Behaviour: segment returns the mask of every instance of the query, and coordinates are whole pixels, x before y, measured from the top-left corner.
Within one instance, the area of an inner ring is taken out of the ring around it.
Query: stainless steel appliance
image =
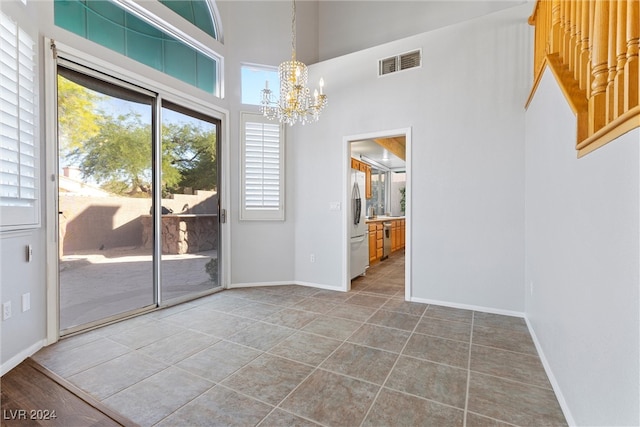
[[[392,223],[390,222],[384,222],[383,225],[383,254],[382,259],[387,259],[391,252],[391,231]]]
[[[368,228],[365,222],[365,173],[354,169],[351,170],[351,185],[350,222],[350,275],[351,279],[364,274],[369,266]]]

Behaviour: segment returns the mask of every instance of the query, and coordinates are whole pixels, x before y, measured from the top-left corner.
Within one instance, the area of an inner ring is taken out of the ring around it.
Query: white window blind
[[[0,12],[0,103],[1,107],[0,126],[0,208],[2,208],[2,227],[37,223],[37,157],[36,134],[36,81],[34,44],[32,38],[26,33],[10,18]]]
[[[279,123],[270,121],[258,114],[243,113],[242,120],[243,149],[242,158],[242,196],[241,219],[270,220],[284,220],[284,148],[282,127]]]

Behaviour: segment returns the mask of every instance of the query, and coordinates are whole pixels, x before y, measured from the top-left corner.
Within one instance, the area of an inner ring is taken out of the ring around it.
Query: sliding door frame
[[[45,180],[44,184],[46,247],[47,266],[46,274],[47,318],[46,316],[47,345],[54,343],[60,338],[60,294],[58,245],[59,241],[58,204],[57,78],[58,58],[71,62],[156,94],[156,103],[153,116],[159,122],[154,124],[154,150],[153,154],[155,187],[159,188],[162,160],[160,147],[161,117],[162,101],[165,100],[205,114],[220,121],[218,146],[221,150],[218,154],[218,191],[221,196],[219,200],[220,209],[225,209],[229,204],[229,190],[230,186],[228,177],[229,165],[229,114],[227,110],[160,82],[150,80],[148,76],[139,75],[128,69],[91,56],[81,51],[45,38],[44,71],[44,121],[43,138],[45,142],[44,172]],[[230,263],[228,255],[230,253],[229,222],[219,221],[219,227],[220,289],[228,288],[230,274]],[[161,245],[153,244],[155,300],[160,307],[164,306],[160,292],[161,280],[160,275]],[[154,188],[153,194],[154,218],[154,235],[159,237],[161,222],[160,207],[161,193]],[[182,302],[171,300],[170,304]],[[126,58],[122,62],[132,61]]]

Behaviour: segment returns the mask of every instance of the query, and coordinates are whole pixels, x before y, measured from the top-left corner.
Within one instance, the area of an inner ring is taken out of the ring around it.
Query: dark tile
[[[524,331],[508,330],[508,329],[489,327],[474,326],[473,333],[473,344],[497,348],[510,351],[537,355],[537,351],[529,333]]]
[[[398,353],[400,352],[406,343],[410,335],[410,332],[369,324],[364,324],[347,340],[350,342],[360,344],[385,350]]]
[[[250,304],[236,309],[231,312],[233,314],[239,316],[257,320],[261,320],[272,315],[277,312],[282,310],[283,307],[274,305],[251,302]]]
[[[561,426],[567,424],[553,390],[523,384],[495,377],[472,372],[470,380],[468,404],[468,410],[495,419],[522,426],[537,425],[546,425]]]
[[[347,304],[341,304],[336,306],[325,314],[329,316],[343,318],[361,322],[365,321],[373,315],[377,310],[376,308]]]
[[[467,370],[408,357],[401,356],[384,386],[387,387],[460,408],[464,408],[467,382]]]
[[[477,326],[498,328],[509,329],[529,333],[525,319],[519,317],[509,316],[488,313],[478,312],[474,312],[474,325]]]
[[[425,316],[429,317],[438,318],[444,320],[456,321],[461,322],[471,323],[473,316],[473,311],[468,310],[449,307],[434,305],[430,305],[426,311]]]
[[[379,427],[386,426],[435,426],[439,427],[458,426],[462,426],[464,419],[462,410],[457,409],[413,396],[408,395],[392,390],[384,388],[380,393],[363,424],[363,426]]]
[[[241,427],[257,425],[272,410],[270,406],[220,386],[216,386],[184,406],[157,425],[159,427],[187,426],[191,427],[206,426],[234,426]]]
[[[273,354],[314,366],[318,366],[323,361],[337,348],[341,345],[341,341],[300,331],[288,337],[269,350],[269,353]]]
[[[388,352],[381,350],[349,343],[345,343],[340,347],[321,365],[322,368],[353,377],[378,384],[382,384],[393,366],[398,356],[397,354]]]
[[[462,368],[467,369],[469,357],[469,344],[460,341],[450,340],[438,337],[425,335],[414,333],[409,340],[403,352],[406,355]]]
[[[276,345],[278,343],[295,332],[295,330],[279,326],[262,323],[255,323],[228,338],[229,341],[244,345],[265,351]]]
[[[286,308],[264,319],[264,322],[270,323],[290,328],[297,329],[301,328],[316,318],[316,314],[300,310],[295,310],[290,308]]]
[[[259,356],[262,352],[257,350],[225,341],[221,341],[206,349],[178,363],[176,366],[201,377],[217,382],[222,380]]]
[[[263,354],[220,383],[241,393],[270,404],[276,405],[307,377],[313,368],[309,366],[268,354]]]
[[[117,412],[142,425],[153,425],[158,422],[212,387],[213,383],[174,367],[170,367],[104,400],[105,404],[113,409],[117,408]]]
[[[74,384],[87,392],[100,401],[160,371],[166,368],[167,365],[137,352],[131,352],[79,373],[68,378]]]
[[[420,318],[419,316],[415,316],[408,314],[383,310],[381,309],[368,319],[367,323],[375,324],[392,328],[401,329],[407,331],[413,331]]]
[[[512,352],[499,349],[473,345],[471,353],[471,370],[483,373],[501,377],[541,387],[551,388],[549,381],[543,366],[538,356]]]
[[[293,308],[307,311],[320,314],[324,314],[336,307],[336,303],[329,301],[310,297],[303,300],[295,304]]]
[[[284,427],[282,426],[291,427],[320,427],[320,425],[292,414],[280,409],[276,409],[260,423],[260,427]]]
[[[501,421],[485,417],[471,412],[467,412],[466,417],[466,426],[469,427],[513,427],[513,425],[505,423]]]
[[[356,426],[360,424],[379,390],[379,386],[323,370],[318,370],[313,373],[281,404],[282,408],[300,416],[325,425],[340,426]]]
[[[444,320],[435,318],[431,318],[424,316],[417,325],[415,332],[428,335],[438,336],[443,338],[452,339],[460,341],[469,342],[471,335],[471,325],[467,323],[461,322]]]
[[[347,304],[352,304],[365,306],[375,308],[379,308],[387,302],[389,298],[387,298],[359,293],[354,295],[345,302]]]
[[[386,303],[381,308],[385,310],[403,313],[418,316],[422,316],[428,306],[427,304],[418,303],[406,301],[401,298],[392,298]]]
[[[362,323],[352,321],[344,319],[329,317],[320,317],[308,324],[303,329],[304,331],[336,339],[343,340],[347,339],[352,333],[362,325]]]

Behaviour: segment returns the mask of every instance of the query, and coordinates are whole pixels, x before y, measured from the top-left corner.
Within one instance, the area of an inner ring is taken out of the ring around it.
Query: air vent
[[[403,70],[420,66],[421,64],[421,53],[418,49],[418,51],[411,52],[400,56],[400,70]]]
[[[395,72],[397,68],[397,57],[393,57],[385,59],[384,59],[379,62],[379,75],[384,75]]]
[[[383,59],[379,61],[379,74],[380,76],[420,66],[421,64],[421,50],[417,50],[412,52],[406,53]]]

